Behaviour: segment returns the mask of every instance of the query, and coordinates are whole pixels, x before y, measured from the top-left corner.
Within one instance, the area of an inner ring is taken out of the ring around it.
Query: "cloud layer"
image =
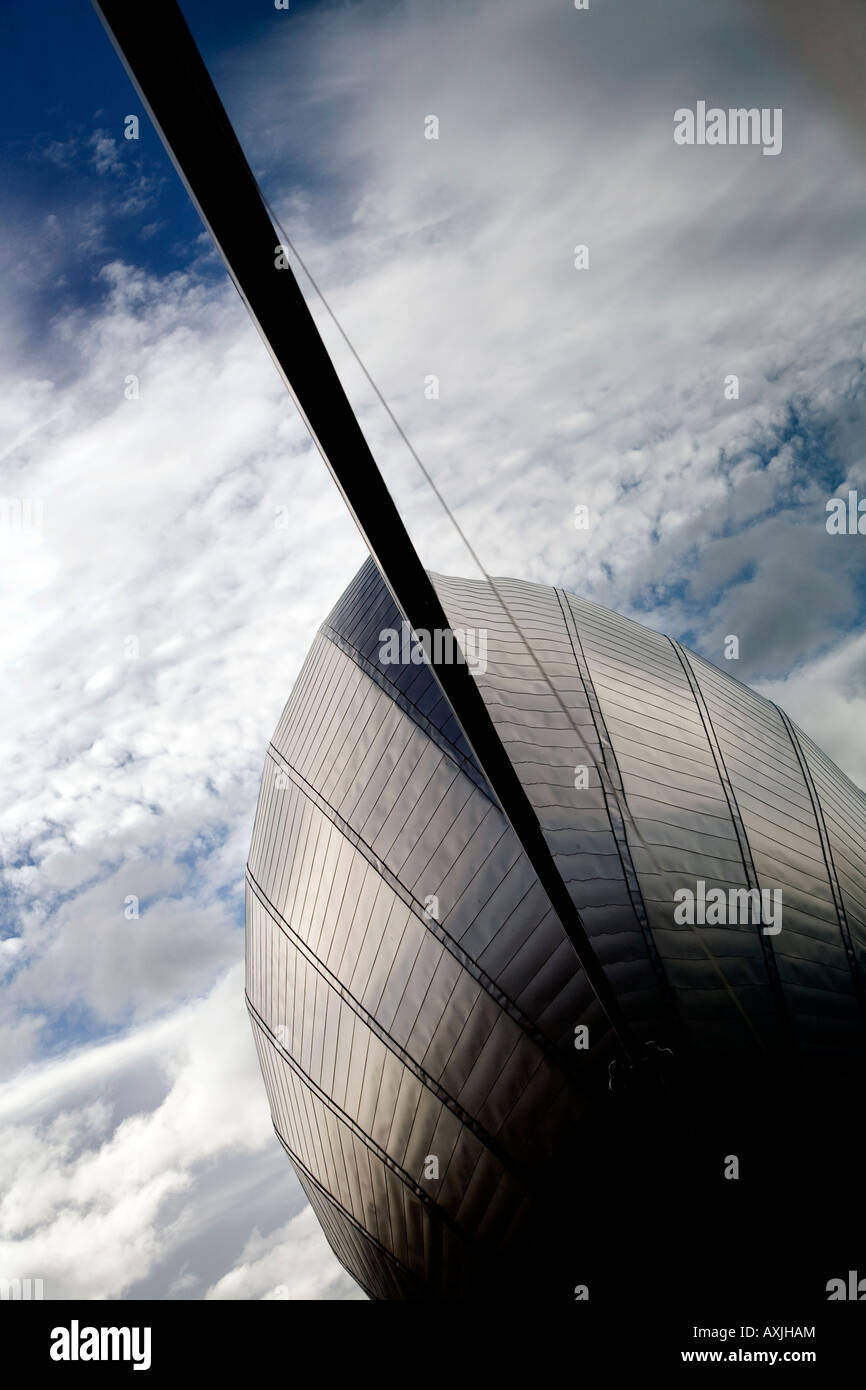
[[[564,585],[676,635],[720,665],[726,635],[740,636],[738,674],[778,700],[851,776],[866,783],[862,538],[826,534],[825,500],[866,484],[864,463],[863,170],[843,133],[738,6],[593,4],[589,12],[502,0],[432,6],[404,1],[301,12],[256,44],[208,56],[267,195],[490,572]],[[62,130],[44,158],[103,180],[104,199],[70,194],[61,215],[20,207],[6,241],[14,276],[0,305],[3,490],[42,524],[6,526],[0,548],[0,578],[11,598],[0,741],[5,772],[0,834],[5,861],[0,1058],[7,1078],[0,1272],[45,1278],[49,1297],[348,1297],[355,1291],[329,1254],[270,1128],[242,1002],[242,875],[264,749],[315,628],[363,558],[363,547],[238,301],[201,240],[178,245],[173,269],[112,254],[112,218],[157,222],[157,174],[134,163],[102,115],[74,139]],[[365,429],[429,567],[471,575],[471,561],[317,301],[312,301]],[[675,147],[672,111],[695,101],[785,108],[783,153],[770,161],[756,149]],[[45,288],[70,254],[99,272],[45,319]],[[575,506],[589,507],[590,529],[574,529]],[[589,270],[574,269],[575,246],[589,247]],[[439,140],[424,139],[427,116],[439,118]],[[723,392],[729,374],[739,376],[738,400]]]

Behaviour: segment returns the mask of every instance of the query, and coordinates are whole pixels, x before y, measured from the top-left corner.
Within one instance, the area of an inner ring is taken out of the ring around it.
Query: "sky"
[[[265,749],[315,630],[364,558],[364,547],[90,6],[9,2],[2,80],[0,275],[0,583],[3,593],[0,993],[0,1275],[44,1279],[46,1298],[363,1298],[328,1250],[272,1129],[243,1002],[243,874]],[[809,84],[763,11],[744,4],[594,0],[581,12],[562,0],[367,0],[260,5],[186,0],[183,9],[266,197],[489,572],[565,587],[668,633],[777,701],[853,780],[866,787],[866,536],[827,534],[827,501],[866,488],[866,328],[863,310],[866,159],[825,93]],[[474,564],[303,274],[299,277],[373,449],[428,568],[473,576]],[[783,109],[783,148],[677,146],[673,111],[697,104]],[[140,116],[139,140],[123,138],[127,115]],[[588,247],[588,269],[575,268],[575,246]]]

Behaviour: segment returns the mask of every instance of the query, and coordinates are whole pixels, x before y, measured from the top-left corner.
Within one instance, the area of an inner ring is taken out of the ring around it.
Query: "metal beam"
[[[309,431],[345,501],[400,611],[414,631],[448,632],[450,624],[376,464],[291,269],[275,266],[279,240],[249,165],[178,5],[172,0],[150,0],[144,5],[125,0],[92,1],[145,107],[212,238]],[[432,669],[498,802],[522,846],[572,946],[605,1015],[631,1062],[639,1060],[643,1052],[597,957],[545,839],[537,817],[503,745],[467,665],[431,662]]]

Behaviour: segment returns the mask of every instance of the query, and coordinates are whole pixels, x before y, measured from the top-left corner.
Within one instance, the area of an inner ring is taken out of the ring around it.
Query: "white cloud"
[[[757,684],[760,692],[780,705],[841,768],[861,787],[866,786],[866,749],[863,738],[864,716],[864,690],[866,686],[866,635],[858,633],[837,645],[823,657],[794,669],[783,679]]]
[[[1,745],[8,779],[0,827],[22,942],[2,1004],[6,1014],[53,999],[57,1007],[76,1002],[102,1020],[163,1007],[208,987],[218,970],[242,948],[233,935],[263,750],[315,626],[363,551],[235,299],[226,289],[209,296],[181,275],[162,282],[113,264],[105,273],[112,290],[104,313],[76,327],[71,340],[85,370],[55,401],[55,417],[40,428],[41,391],[10,460],[10,474],[45,504],[42,535],[14,535],[0,559],[17,601],[10,650],[18,679],[6,693]],[[142,384],[138,400],[124,399],[124,379],[134,369]],[[142,902],[139,921],[123,916],[128,894]],[[276,509],[288,504],[290,529],[277,529]]]
[[[303,43],[314,59],[303,74],[292,66],[299,30],[222,64],[222,84],[247,147],[255,152],[266,187],[345,327],[491,571],[564,584],[660,626],[682,624],[708,656],[718,654],[718,631],[744,631],[759,607],[774,640],[757,633],[744,674],[759,677],[825,646],[854,616],[860,560],[823,550],[824,499],[847,474],[864,473],[864,335],[858,293],[863,280],[864,177],[843,133],[791,72],[773,63],[733,10],[698,15],[694,6],[599,5],[591,18],[560,5],[535,8],[499,0],[495,6],[341,8],[328,25],[310,22]],[[471,563],[327,320],[321,320],[383,466],[431,568],[466,572]],[[786,109],[785,148],[774,162],[749,148],[683,149],[672,142],[673,110],[695,91]],[[298,162],[318,172],[315,196],[295,196]],[[578,501],[591,507],[592,528],[576,535],[570,519]],[[591,247],[590,271],[575,271],[571,251],[578,241]],[[756,515],[782,508],[781,522],[746,535]],[[424,140],[424,116],[434,111],[440,118],[440,140]],[[423,381],[431,371],[440,376],[440,399],[424,400]],[[755,562],[754,574],[733,584],[743,551]],[[724,399],[728,374],[740,377],[740,400]],[[292,120],[272,121],[281,99],[292,101]],[[706,611],[711,583],[724,613]]]
[[[353,1280],[343,1272],[337,1273],[322,1260],[323,1235],[311,1209],[308,1205],[266,1241],[254,1230],[235,1268],[212,1286],[205,1295],[209,1299],[263,1299],[268,1300],[361,1299],[365,1297]]]
[[[5,1276],[43,1278],[46,1297],[106,1299],[134,1293],[158,1270],[164,1286],[199,1298],[211,1283],[214,1297],[261,1297],[283,1285],[296,1297],[354,1297],[354,1285],[337,1267],[317,1226],[306,1217],[285,1222],[285,1212],[304,1201],[273,1133],[242,998],[241,971],[236,966],[205,1000],[125,1037],[30,1070],[0,1090],[4,1142],[0,1156],[0,1268]],[[235,1224],[238,1205],[269,1224],[264,1235]],[[263,1206],[256,1190],[263,1180],[274,1196]]]
[[[291,31],[219,66],[229,105],[270,197],[491,572],[559,583],[681,634],[712,657],[724,632],[741,633],[745,667],[854,778],[866,779],[861,641],[846,634],[861,601],[862,561],[823,531],[826,490],[863,476],[862,173],[832,122],[721,8],[595,4],[591,12],[494,0],[476,5],[351,6],[293,18]],[[363,547],[234,292],[186,270],[162,277],[105,257],[101,304],[58,313],[46,355],[33,362],[21,346],[22,301],[64,274],[69,241],[100,248],[119,178],[116,148],[93,147],[114,193],[29,226],[21,207],[7,223],[0,396],[1,494],[43,503],[43,530],[2,537],[0,580],[15,600],[3,637],[8,680],[0,694],[0,845],[8,866],[0,1032],[8,1173],[0,1263],[70,1296],[348,1297],[353,1288],[327,1253],[271,1129],[241,1003],[240,889],[264,749],[315,628],[363,558]],[[471,574],[470,562],[327,322],[322,321],[366,430],[430,568]],[[672,112],[701,89],[729,104],[785,105],[785,151],[771,162],[752,150],[683,150],[672,143]],[[570,520],[577,502],[591,506],[592,529],[576,533]],[[590,245],[590,271],[572,268],[575,243]],[[424,116],[440,115],[440,141],[424,141]],[[740,375],[740,400],[722,396],[727,373]],[[440,375],[440,400],[424,400],[427,374]],[[62,1053],[124,1026],[124,1037]],[[138,920],[123,916],[128,894],[141,899]],[[128,199],[151,195],[131,180]]]

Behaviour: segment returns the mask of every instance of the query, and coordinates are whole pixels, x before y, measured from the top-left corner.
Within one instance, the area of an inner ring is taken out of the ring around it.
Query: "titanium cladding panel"
[[[458,1294],[466,1290],[474,1251],[505,1252],[532,1223],[537,1193],[556,1181],[557,1163],[580,1132],[593,1073],[605,1072],[616,1050],[579,965],[427,666],[383,660],[382,631],[401,631],[400,617],[372,561],[366,562],[319,631],[268,749],[247,870],[247,1000],[275,1127],[337,1257],[373,1298]],[[433,577],[452,626],[482,635],[486,649],[475,676],[596,951],[639,1037],[713,1055],[788,1047],[815,1057],[851,1056],[864,1048],[863,971],[866,948],[866,798],[776,706],[663,635],[562,591],[512,580],[497,580],[519,633],[486,583]],[[711,888],[779,891],[785,929],[773,933],[750,921],[695,925],[675,921],[676,892]],[[590,1053],[575,1052],[575,1031],[587,1027]]]

